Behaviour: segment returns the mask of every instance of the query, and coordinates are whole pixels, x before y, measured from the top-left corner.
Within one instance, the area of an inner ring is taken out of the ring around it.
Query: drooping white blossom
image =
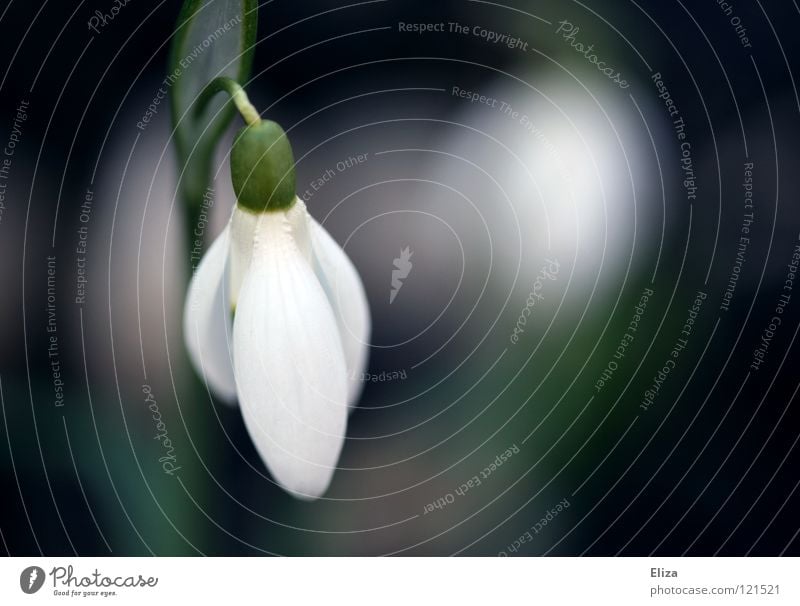
[[[227,403],[239,402],[247,429],[258,451],[275,480],[297,497],[309,499],[321,497],[330,483],[345,437],[348,412],[357,402],[367,359],[370,319],[365,291],[355,267],[332,237],[309,214],[299,197],[288,209],[254,213],[237,205],[228,225],[215,240],[194,273],[187,296],[184,317],[184,331],[191,360],[212,393]]]

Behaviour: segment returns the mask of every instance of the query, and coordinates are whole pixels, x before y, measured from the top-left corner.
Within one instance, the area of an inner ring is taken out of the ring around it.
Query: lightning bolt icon
[[[393,264],[396,269],[393,270],[391,275],[392,277],[391,284],[392,288],[390,292],[390,304],[393,302],[403,284],[403,280],[408,277],[413,265],[410,261],[413,253],[407,245],[405,248],[401,250],[400,257],[394,259]]]
[[[31,589],[38,576],[38,571],[34,568],[31,572],[29,578],[29,589]]]

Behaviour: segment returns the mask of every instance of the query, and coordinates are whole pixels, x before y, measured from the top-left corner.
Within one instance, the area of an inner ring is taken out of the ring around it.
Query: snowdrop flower
[[[328,488],[344,441],[348,412],[357,402],[366,365],[370,318],[364,287],[353,264],[327,231],[308,214],[305,204],[295,194],[294,159],[285,132],[274,122],[258,120],[238,132],[231,154],[231,174],[237,202],[228,225],[208,249],[190,283],[184,311],[184,332],[190,360],[213,393],[228,403],[239,402],[248,432],[265,464],[277,482],[296,497],[307,499],[319,498]]]

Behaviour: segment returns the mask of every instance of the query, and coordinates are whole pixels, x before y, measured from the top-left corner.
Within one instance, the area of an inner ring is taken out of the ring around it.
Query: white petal
[[[231,309],[235,309],[239,292],[245,275],[250,265],[252,257],[255,234],[260,215],[241,209],[236,205],[233,211],[230,223],[230,235],[231,239],[230,250],[230,266],[229,299]]]
[[[310,229],[310,218],[305,203],[297,196],[295,202],[291,208],[285,213],[290,226],[292,236],[298,248],[307,261],[311,262],[312,257],[312,253]]]
[[[366,370],[371,326],[370,312],[364,286],[356,269],[344,251],[320,224],[310,217],[311,240],[314,256],[314,269],[327,295],[335,316],[342,341],[347,366],[348,386],[348,402],[351,407],[356,407],[363,385],[363,374]]]
[[[326,492],[344,441],[347,418],[347,389],[345,360],[334,317],[322,288],[308,263],[294,241],[291,225],[285,213],[271,212],[261,216],[252,262],[242,284],[234,322],[234,363],[239,399],[246,425],[259,453],[275,479],[297,497],[316,498]]]
[[[227,303],[226,280],[226,264],[229,247],[229,225],[224,230],[212,244],[202,259],[191,280],[184,307],[184,337],[190,358],[199,375],[205,380],[208,386],[216,396],[229,403],[234,403],[236,398],[236,389],[229,344],[231,333],[231,313]]]
[[[261,214],[251,212],[235,205],[231,219],[230,284],[230,299],[231,307],[235,309],[240,288],[245,275],[250,265],[252,258],[254,241]],[[295,203],[289,210],[284,213],[289,223],[291,234],[304,257],[309,261],[311,260],[311,248],[308,223],[308,214],[304,203],[297,197]]]

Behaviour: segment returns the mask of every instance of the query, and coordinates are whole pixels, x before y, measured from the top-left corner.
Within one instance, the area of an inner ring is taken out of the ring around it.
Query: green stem
[[[223,77],[218,77],[211,81],[203,90],[200,94],[194,110],[196,116],[203,112],[213,96],[220,92],[227,92],[230,96],[245,122],[249,125],[257,124],[261,122],[260,114],[250,102],[246,93],[240,84],[231,78]]]

